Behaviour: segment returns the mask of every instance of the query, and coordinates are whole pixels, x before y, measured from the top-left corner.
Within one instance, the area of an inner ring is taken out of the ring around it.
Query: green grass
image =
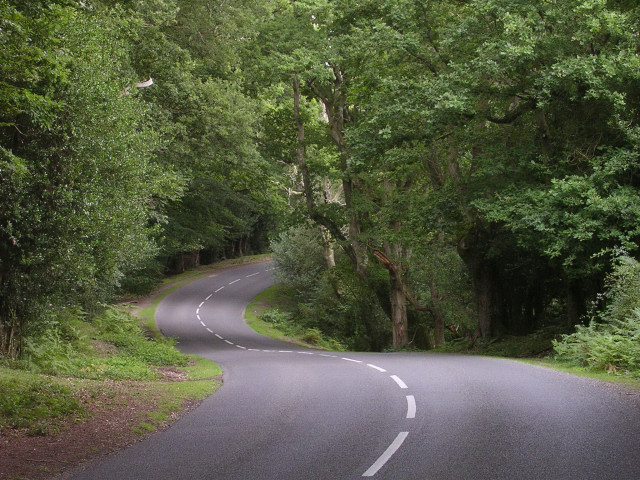
[[[210,360],[195,356],[187,356],[178,351],[173,340],[161,337],[155,326],[154,317],[157,306],[166,295],[190,282],[209,275],[217,270],[235,265],[256,263],[268,260],[269,255],[260,255],[220,262],[165,279],[163,287],[154,295],[150,306],[137,312],[135,317],[123,308],[110,307],[101,315],[88,321],[85,314],[79,310],[65,310],[52,314],[58,328],[31,342],[27,356],[19,361],[0,361],[0,431],[22,430],[31,435],[52,435],[68,423],[85,421],[89,418],[88,407],[105,401],[118,403],[141,402],[149,407],[132,430],[141,433],[152,431],[166,423],[187,404],[199,401],[216,391],[221,384],[222,371],[218,365]],[[182,378],[178,381],[163,381],[162,372],[167,368]],[[147,330],[141,327],[140,318],[144,318]],[[150,338],[148,331],[157,332]]]
[[[326,339],[322,332],[315,328],[303,328],[290,319],[291,299],[280,285],[276,284],[256,296],[245,309],[245,321],[256,332],[274,339],[291,343],[302,347],[336,351],[344,351],[345,347],[333,339]]]
[[[142,420],[152,425],[162,423],[187,402],[197,401],[214,392],[220,384],[221,369],[212,361],[178,352],[172,339],[147,336],[141,327],[139,319],[121,309],[111,308],[89,322],[79,313],[64,312],[58,317],[65,322],[59,331],[50,332],[38,342],[34,341],[24,359],[16,362],[3,361],[0,365],[0,430],[24,430],[30,435],[46,435],[55,433],[65,423],[84,420],[96,391],[108,395],[111,388],[113,396],[122,398],[126,402],[126,392],[120,392],[118,381],[134,381],[129,388],[138,395],[149,394],[148,413],[151,417]],[[162,373],[169,370],[175,375],[182,377],[182,381],[163,381]]]
[[[218,377],[222,375],[222,370],[217,363],[205,358],[192,355],[189,357],[191,361],[183,370],[188,376],[190,380],[200,380]]]
[[[576,375],[616,384],[622,385],[635,390],[640,390],[640,379],[632,376],[588,369],[583,367],[575,366],[566,363],[552,358],[529,358],[527,359],[516,359],[516,360],[531,364],[553,369]]]
[[[44,435],[55,433],[68,417],[77,422],[87,417],[87,408],[76,398],[76,389],[65,380],[41,376],[29,372],[0,367],[0,431],[11,429],[25,429],[28,435]]]
[[[167,382],[154,382],[146,394],[155,404],[154,409],[145,413],[139,423],[132,427],[133,431],[140,434],[152,431],[165,424],[175,413],[180,411],[186,403],[197,402],[214,393],[221,385],[220,377],[223,372],[216,363],[204,358],[196,356],[190,356],[190,362],[188,366],[180,369],[187,377],[185,381]]]

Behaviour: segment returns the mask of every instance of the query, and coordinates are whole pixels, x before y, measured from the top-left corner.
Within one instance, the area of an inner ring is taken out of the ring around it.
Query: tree
[[[3,107],[0,137],[3,166],[0,181],[2,194],[0,250],[1,279],[0,288],[0,319],[3,355],[19,355],[23,336],[37,336],[46,326],[47,309],[55,305],[83,304],[88,308],[108,299],[124,276],[157,252],[150,236],[158,205],[175,193],[175,178],[168,171],[160,172],[153,163],[151,151],[159,141],[157,135],[148,128],[149,109],[133,96],[121,95],[124,86],[132,82],[127,37],[133,24],[117,10],[91,11],[80,7],[51,5],[45,6],[37,2],[21,2],[19,8],[5,1],[1,5],[3,15],[2,44],[11,59],[2,65],[2,91],[10,93]]]

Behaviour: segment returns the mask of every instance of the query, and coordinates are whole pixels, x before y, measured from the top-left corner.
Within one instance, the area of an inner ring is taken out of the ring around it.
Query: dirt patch
[[[157,367],[153,369],[158,372],[161,376],[163,380],[168,381],[184,381],[188,380],[188,375],[182,371],[178,369],[170,367]]]
[[[39,480],[63,477],[64,472],[72,470],[83,463],[96,460],[136,442],[148,436],[134,432],[133,428],[146,418],[145,414],[155,409],[159,396],[157,392],[140,382],[108,382],[108,384],[81,391],[79,395],[89,411],[89,418],[85,420],[67,422],[56,434],[45,436],[29,436],[25,430],[7,430],[0,432],[0,480]],[[158,429],[162,429],[195,407],[198,402],[188,402],[182,411],[173,415],[165,424],[157,425]]]

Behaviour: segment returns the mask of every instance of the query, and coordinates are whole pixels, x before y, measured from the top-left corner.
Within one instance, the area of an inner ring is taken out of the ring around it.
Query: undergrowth
[[[262,321],[273,326],[283,337],[301,340],[304,344],[329,350],[338,351],[342,351],[346,349],[340,342],[332,338],[328,338],[320,329],[312,327],[308,328],[296,322],[291,312],[281,311],[277,308],[270,308],[263,312],[258,318]]]
[[[139,320],[123,310],[110,308],[89,321],[82,312],[63,312],[64,322],[58,322],[59,328],[52,328],[38,338],[28,338],[26,344],[26,350],[22,360],[14,364],[35,373],[89,379],[145,380],[158,378],[158,373],[151,367],[168,366],[186,366],[187,357],[174,348],[175,341],[167,338],[146,336],[140,325]]]
[[[595,370],[603,370],[615,373],[622,373],[640,377],[640,263],[631,257],[623,255],[617,261],[611,274],[607,280],[607,288],[600,298],[600,305],[596,304],[587,325],[577,325],[574,334],[563,335],[561,339],[553,343],[557,359],[572,364]]]
[[[91,318],[78,309],[63,310],[51,315],[46,330],[25,340],[24,354],[20,360],[0,359],[0,430],[21,429],[32,435],[44,435],[55,433],[63,422],[83,420],[87,414],[86,404],[79,399],[87,393],[81,383],[91,380],[99,381],[110,380],[145,381],[159,380],[161,376],[158,369],[162,367],[184,368],[186,373],[196,361],[175,349],[175,340],[147,335],[136,318],[119,308],[109,307],[101,314]],[[194,385],[200,382],[188,382],[197,390],[196,396],[212,391],[213,383],[209,380],[206,385]],[[177,401],[194,395],[186,390],[173,398]],[[207,366],[207,373],[214,371]]]
[[[28,435],[44,435],[57,432],[62,420],[71,416],[77,419],[86,418],[87,412],[86,408],[76,397],[73,389],[51,378],[40,378],[26,372],[3,370],[0,374],[0,425],[0,429],[25,429]]]

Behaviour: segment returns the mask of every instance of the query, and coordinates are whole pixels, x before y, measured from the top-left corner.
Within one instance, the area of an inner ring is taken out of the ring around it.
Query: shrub
[[[276,240],[271,243],[273,258],[277,265],[276,275],[279,281],[288,289],[293,290],[298,297],[307,298],[310,292],[315,289],[318,278],[326,268],[324,263],[322,241],[321,236],[317,228],[313,228],[306,226],[296,226],[281,234]]]
[[[629,257],[620,257],[607,281],[607,289],[601,297],[605,304],[604,308],[594,313],[593,317],[587,326],[577,325],[575,333],[568,335],[563,335],[560,341],[554,341],[554,348],[558,358],[590,368],[612,370],[621,369],[634,372],[640,372],[640,263]]]

